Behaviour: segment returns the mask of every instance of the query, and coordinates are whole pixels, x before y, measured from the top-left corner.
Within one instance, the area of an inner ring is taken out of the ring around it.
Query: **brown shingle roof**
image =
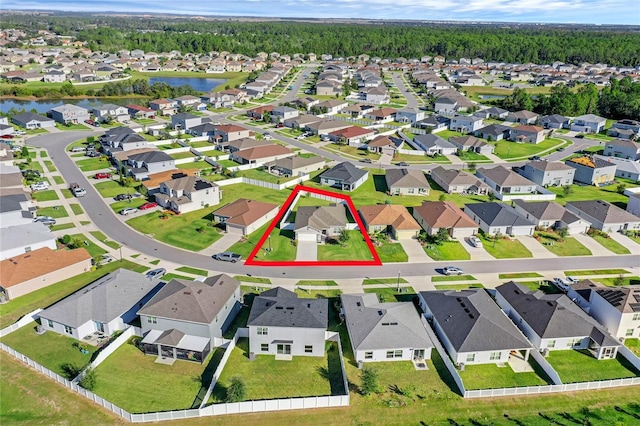
[[[419,230],[421,229],[419,225],[404,206],[398,205],[387,204],[383,205],[362,206],[359,210],[362,216],[368,225],[377,226],[375,225],[391,226],[397,230]]]
[[[447,201],[424,201],[421,206],[414,207],[414,214],[417,213],[422,217],[431,228],[476,228],[479,226],[458,207],[454,203]]]
[[[241,198],[215,211],[213,215],[229,217],[225,222],[245,226],[249,225],[273,210],[278,208],[279,206],[275,204],[266,203],[258,201]]]
[[[199,169],[174,169],[165,171],[149,175],[149,179],[142,181],[142,185],[149,189],[154,189],[159,187],[162,182],[168,181],[177,177],[184,177],[180,175],[183,174],[189,176],[194,176],[199,173]]]
[[[47,247],[39,249],[7,259],[0,262],[0,282],[3,288],[7,288],[60,269],[91,259],[91,255],[83,248],[72,250],[62,250],[54,251]]]
[[[245,149],[234,154],[239,157],[248,160],[255,160],[263,158],[276,156],[281,155],[292,154],[292,150],[280,145],[274,144]]]

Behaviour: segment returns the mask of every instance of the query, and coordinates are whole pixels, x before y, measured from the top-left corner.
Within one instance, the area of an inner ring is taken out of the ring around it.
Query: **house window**
[[[157,324],[157,317],[152,316],[148,316],[147,318],[147,322],[150,324]]]
[[[72,328],[69,326],[65,325],[64,328],[65,333],[70,334],[72,334]]]
[[[269,344],[261,344],[261,351],[264,352],[268,352],[269,348]]]
[[[547,343],[547,348],[554,348],[556,343],[556,340],[549,340]]]
[[[403,351],[401,350],[392,350],[386,352],[386,358],[401,358],[402,356]]]
[[[313,346],[311,345],[305,345],[305,353],[313,353]]]
[[[365,352],[364,357],[366,359],[373,359],[373,352],[371,351],[367,352]]]
[[[567,347],[575,347],[573,346],[579,345],[582,339],[576,338],[577,339],[572,339],[567,342]]]
[[[500,360],[501,358],[501,352],[491,352],[490,355],[490,360]]]
[[[257,327],[257,335],[268,335],[268,328],[266,327]]]
[[[640,313],[635,313],[632,318],[632,321],[636,321],[640,320]]]
[[[409,194],[413,194],[415,191],[415,189],[413,188],[409,188],[408,191]]]
[[[49,328],[53,328],[54,327],[53,322],[54,321],[48,320],[47,319],[47,323]]]
[[[387,351],[386,354],[386,358],[393,358],[394,354],[394,351]]]
[[[466,362],[471,362],[475,361],[475,354],[467,354],[466,358]]]
[[[627,329],[625,333],[625,337],[629,337],[633,336],[633,333],[634,329]]]

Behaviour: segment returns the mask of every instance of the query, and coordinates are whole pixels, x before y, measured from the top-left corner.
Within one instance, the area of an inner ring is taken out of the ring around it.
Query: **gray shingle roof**
[[[465,205],[465,211],[468,209],[479,218],[490,226],[534,226],[533,223],[515,213],[513,208],[501,203],[493,202],[488,202],[486,203],[473,203]]]
[[[428,291],[419,293],[453,347],[458,352],[471,352],[533,348],[531,344],[500,309],[483,289],[471,289],[460,291]]]
[[[448,148],[455,148],[455,146],[449,142],[438,136],[433,134],[427,134],[423,135],[416,135],[413,141],[427,148],[428,149],[433,147]]]
[[[356,167],[351,163],[347,162],[343,162],[326,171],[322,173],[321,177],[340,181],[344,183],[350,184],[356,182],[368,173],[366,170],[363,170]]]
[[[385,177],[388,186],[410,187],[414,187],[430,188],[429,184],[423,172],[419,170],[402,168],[400,169],[387,169]]]
[[[97,280],[41,312],[39,316],[75,328],[92,320],[107,323],[122,315],[133,307],[161,282],[157,279],[148,279],[142,274],[123,269],[119,269]]]
[[[342,203],[337,205],[325,206],[300,206],[297,211],[294,226],[294,231],[306,227],[310,227],[319,231],[333,227],[345,227],[347,219],[345,207]]]
[[[224,274],[207,277],[203,282],[173,279],[168,283],[143,307],[138,311],[138,315],[145,315],[205,324],[210,324],[234,293],[240,287],[240,282]]]
[[[341,299],[348,330],[352,345],[355,350],[373,350],[404,347],[423,348],[431,348],[433,345],[412,303],[408,302],[392,303],[379,303],[376,293],[367,293],[363,294],[342,294]]]
[[[55,236],[45,224],[37,222],[20,225],[0,228],[0,240],[2,243],[2,251],[9,251],[14,248],[30,246],[31,245],[51,240],[55,240]]]
[[[252,306],[247,323],[248,326],[315,328],[326,329],[328,324],[328,299],[310,299],[306,298],[302,299],[298,298],[296,294],[280,287],[277,287],[266,291],[254,298]]]
[[[491,168],[485,168],[481,167],[477,169],[477,174],[489,179],[502,187],[523,186],[536,186],[535,183],[511,170],[503,166],[498,166]]]
[[[640,217],[634,215],[612,204],[602,200],[592,200],[588,201],[573,201],[567,203],[567,207],[580,211],[605,224],[610,223],[640,222]]]
[[[144,162],[148,164],[151,163],[156,163],[166,161],[174,161],[172,157],[165,153],[161,151],[157,150],[153,150],[151,151],[145,152],[129,156],[129,160],[137,162]]]
[[[30,196],[25,192],[24,193],[1,195],[0,198],[0,213],[4,213],[14,211],[19,211],[23,209],[20,204],[30,200]],[[4,176],[1,177],[4,179]]]
[[[566,213],[572,214],[567,212],[565,208],[559,204],[547,201],[535,202],[527,202],[521,199],[517,199],[512,201],[518,206],[535,218],[539,220],[561,220]]]

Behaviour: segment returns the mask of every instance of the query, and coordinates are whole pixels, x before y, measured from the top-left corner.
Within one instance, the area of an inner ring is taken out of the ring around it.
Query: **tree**
[[[446,201],[446,195],[447,194],[443,193],[439,196],[438,200],[443,202]]]
[[[439,228],[438,232],[436,234],[433,239],[434,239],[434,243],[437,245],[440,245],[449,240],[449,233],[447,229],[445,228]]]
[[[623,275],[621,273],[620,275],[615,278],[614,278],[613,282],[614,286],[620,286],[624,285],[625,279]]]
[[[90,390],[90,391],[94,389],[97,381],[97,374],[93,368],[88,368],[85,372],[84,376],[81,379],[78,383],[79,385],[85,389]]]
[[[379,377],[378,372],[374,369],[370,367],[365,366],[362,370],[361,377],[361,383],[360,390],[363,395],[369,395],[378,392],[379,387],[378,382]]]
[[[626,188],[626,184],[624,183],[620,183],[616,186],[616,190],[619,194],[623,194]]]
[[[338,239],[339,242],[344,246],[349,239],[349,233],[345,230],[347,229],[342,229],[340,232]]]
[[[229,403],[242,401],[246,399],[246,385],[243,379],[239,377],[233,377],[230,379],[230,383],[226,391],[225,402]]]
[[[564,185],[562,188],[564,198],[565,197],[569,196],[572,192],[573,191],[571,186],[569,185]]]
[[[489,189],[488,194],[489,201],[495,201],[496,197],[495,193]]]

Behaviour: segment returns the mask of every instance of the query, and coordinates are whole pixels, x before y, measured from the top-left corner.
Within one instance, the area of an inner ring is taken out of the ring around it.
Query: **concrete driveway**
[[[406,252],[408,256],[408,263],[416,263],[433,262],[433,260],[427,255],[422,246],[416,239],[400,239],[398,241]]]
[[[612,232],[608,234],[613,240],[619,243],[630,250],[631,254],[636,254],[640,253],[640,245],[634,240],[618,232]]]
[[[296,261],[317,261],[318,243],[314,241],[298,241],[296,255]]]
[[[576,234],[570,236],[574,237],[579,242],[590,250],[593,256],[607,256],[613,253],[607,249],[591,237],[585,234]]]
[[[222,252],[227,251],[227,249],[240,240],[241,236],[237,234],[231,233],[223,234],[223,237],[219,239],[212,244],[210,246],[199,252],[199,254],[210,256],[214,254]]]
[[[532,236],[515,236],[515,238],[523,244],[532,254],[533,258],[554,258],[558,256],[552,253],[547,249],[538,241]]]
[[[470,244],[467,239],[459,240],[459,241],[462,246],[471,256],[470,260],[477,260],[481,261],[494,260],[496,259],[490,254],[487,251],[484,247],[475,247]]]

